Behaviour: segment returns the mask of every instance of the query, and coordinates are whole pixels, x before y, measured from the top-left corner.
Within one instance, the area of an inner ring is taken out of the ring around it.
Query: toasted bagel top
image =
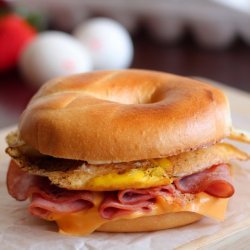
[[[231,120],[228,102],[224,94],[218,89],[207,84],[196,80],[170,74],[152,71],[140,70],[119,70],[117,71],[98,71],[66,77],[57,78],[45,83],[31,100],[21,117],[19,125],[20,136],[27,143],[42,153],[56,157],[63,158],[83,160],[93,163],[125,162],[145,159],[158,158],[174,155],[215,143],[229,134],[231,127]]]

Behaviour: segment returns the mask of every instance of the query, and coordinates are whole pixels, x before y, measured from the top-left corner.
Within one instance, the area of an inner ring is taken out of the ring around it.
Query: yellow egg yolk
[[[166,159],[160,159],[158,160],[153,160],[151,166],[146,168],[136,168],[130,169],[123,173],[117,174],[119,173],[111,173],[95,177],[89,180],[86,185],[86,189],[90,188],[90,189],[98,191],[107,190],[114,190],[114,189],[118,190],[130,188],[147,188],[151,187],[171,184],[173,181],[171,177],[169,177],[167,173],[169,173],[172,166],[171,162]]]

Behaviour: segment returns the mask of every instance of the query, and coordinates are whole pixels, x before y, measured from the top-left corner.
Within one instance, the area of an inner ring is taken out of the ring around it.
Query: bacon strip
[[[174,181],[175,186],[176,185],[177,189],[184,193],[190,193],[195,194],[201,192],[205,192],[213,196],[221,198],[228,198],[234,194],[234,188],[232,184],[232,180],[229,167],[227,164],[221,164],[213,166],[212,167],[201,172],[180,178]]]

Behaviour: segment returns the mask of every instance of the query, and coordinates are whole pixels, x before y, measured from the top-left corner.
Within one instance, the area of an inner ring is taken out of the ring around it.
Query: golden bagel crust
[[[99,71],[54,79],[45,84],[32,99],[20,118],[19,129],[22,139],[42,153],[56,157],[63,158],[83,160],[93,163],[125,162],[144,159],[159,158],[166,156],[174,155],[217,142],[230,133],[231,123],[228,101],[222,92],[216,88],[196,80],[165,73],[141,70],[122,70],[120,71]]]
[[[144,232],[160,230],[166,229],[173,228],[186,225],[193,223],[201,219],[202,215],[196,213],[190,212],[178,212],[176,213],[169,213],[160,215],[140,217],[138,218],[125,220],[125,219],[108,222],[99,227],[96,231],[109,232]]]

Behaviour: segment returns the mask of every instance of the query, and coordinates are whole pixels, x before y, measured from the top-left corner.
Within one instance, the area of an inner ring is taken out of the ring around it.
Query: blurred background
[[[249,93],[250,89],[250,1],[246,0],[107,0],[74,0],[70,1],[62,0],[39,1],[34,0],[0,1],[0,128],[17,123],[20,114],[27,104],[31,97],[44,82],[53,77],[94,70],[107,69],[139,68],[163,71],[186,76],[197,76],[217,81]]]

